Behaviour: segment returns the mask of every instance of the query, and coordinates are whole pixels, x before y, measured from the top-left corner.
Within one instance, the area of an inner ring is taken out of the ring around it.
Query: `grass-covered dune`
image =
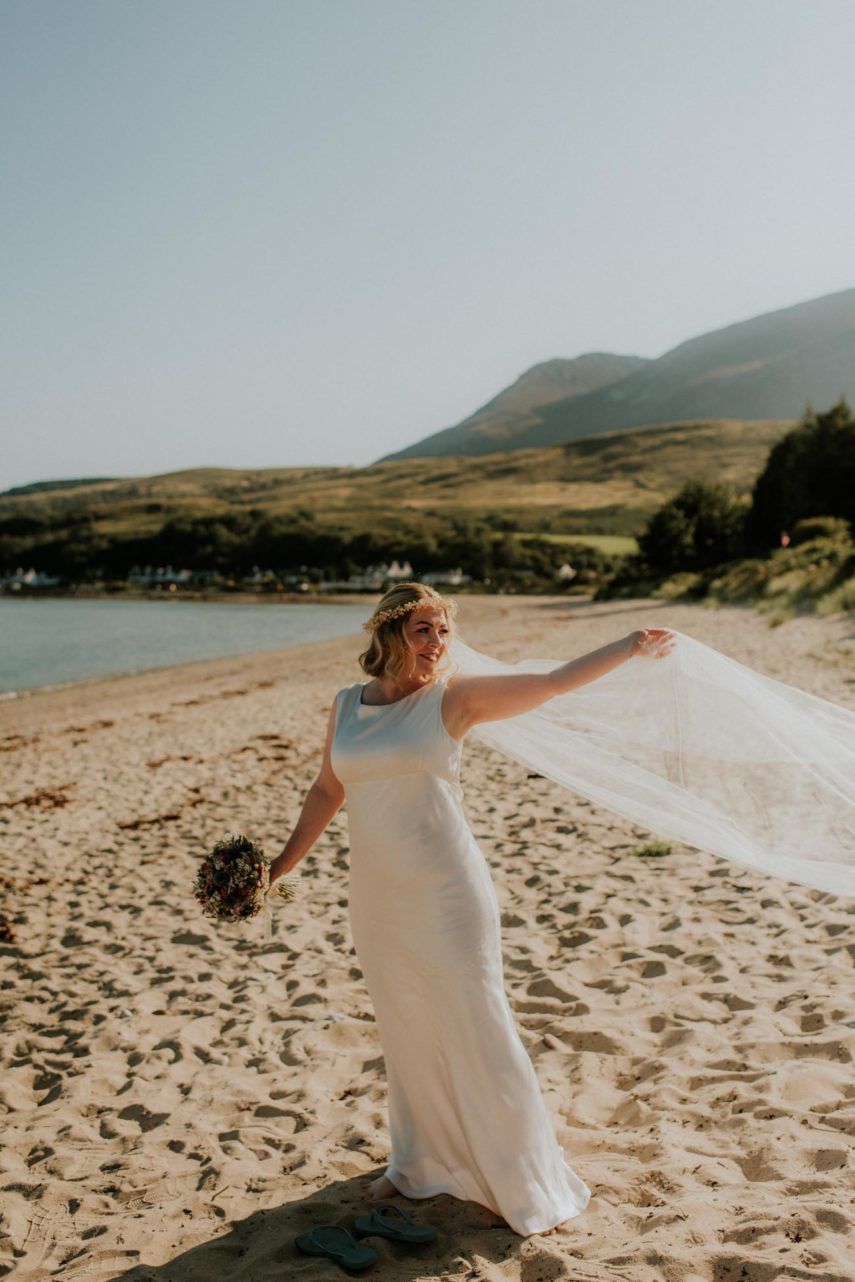
[[[828,615],[843,611],[855,612],[855,542],[845,522],[825,519],[802,522],[803,532],[796,525],[794,545],[775,549],[767,558],[747,558],[714,568],[704,573],[683,572],[672,576],[651,590],[653,596],[670,600],[706,599],[709,604],[732,605],[752,604],[775,625],[799,614]],[[810,525],[838,526],[829,532],[810,531]]]

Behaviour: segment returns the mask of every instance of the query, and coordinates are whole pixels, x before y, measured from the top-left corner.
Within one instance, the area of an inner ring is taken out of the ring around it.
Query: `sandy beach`
[[[367,1183],[387,1162],[385,1086],[380,1045],[347,925],[347,819],[343,810],[302,865],[300,902],[274,908],[273,934],[218,927],[199,914],[190,889],[198,861],[221,835],[243,830],[273,855],[282,846],[317,769],[329,705],[336,689],[357,678],[361,635],[305,647],[91,682],[0,703],[0,887],[12,938],[2,941],[2,1277],[67,1282],[257,1282],[343,1278],[336,1266],[297,1254],[292,1239],[317,1223],[348,1224],[368,1206]],[[506,989],[568,1160],[594,1193],[586,1211],[552,1236],[520,1238],[494,1216],[445,1196],[403,1206],[440,1229],[436,1242],[413,1251],[373,1238],[380,1260],[366,1275],[394,1282],[553,1282],[772,1282],[776,1278],[852,1282],[855,1209],[852,1145],[855,903],[680,848],[654,859],[630,853],[649,834],[468,741],[462,779],[469,820],[492,871],[502,910]],[[855,708],[855,625],[844,617],[795,619],[774,629],[752,611],[640,601],[592,604],[564,599],[460,597],[459,626],[469,644],[502,657],[574,657],[641,626],[673,626],[770,675]]]

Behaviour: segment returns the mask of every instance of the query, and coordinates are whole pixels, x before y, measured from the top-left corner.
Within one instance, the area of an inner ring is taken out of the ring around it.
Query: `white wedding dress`
[[[578,1215],[589,1202],[590,1190],[565,1161],[504,990],[499,907],[488,866],[464,815],[459,777],[461,745],[446,732],[441,710],[446,681],[442,678],[389,705],[372,706],[361,703],[363,684],[355,683],[338,691],[331,763],[345,790],[350,842],[349,911],[354,944],[374,1008],[386,1065],[391,1152],[386,1177],[406,1197],[425,1198],[444,1193],[491,1208],[522,1236],[543,1231]]]

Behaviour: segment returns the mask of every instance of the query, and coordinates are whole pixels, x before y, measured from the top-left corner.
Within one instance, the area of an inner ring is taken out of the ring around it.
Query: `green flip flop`
[[[347,1229],[334,1225],[319,1225],[309,1231],[296,1237],[295,1242],[298,1250],[305,1254],[330,1258],[343,1267],[350,1269],[365,1269],[377,1260],[377,1254],[372,1248],[359,1243]]]
[[[417,1223],[410,1214],[392,1203],[380,1202],[370,1211],[369,1215],[357,1218],[354,1227],[357,1237],[380,1236],[390,1240],[415,1244],[431,1241],[437,1236],[437,1229],[431,1225]]]

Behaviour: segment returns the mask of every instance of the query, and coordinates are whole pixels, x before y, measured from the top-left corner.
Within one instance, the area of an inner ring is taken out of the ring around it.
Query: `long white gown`
[[[350,842],[349,913],[354,944],[375,1013],[386,1065],[391,1156],[386,1176],[405,1196],[424,1199],[444,1192],[491,1208],[522,1236],[544,1231],[581,1213],[591,1192],[565,1161],[504,990],[499,908],[488,865],[463,814],[459,770],[462,745],[448,734],[441,715],[445,680],[436,680],[390,705],[363,705],[361,682],[338,691],[331,763],[345,790]]]

